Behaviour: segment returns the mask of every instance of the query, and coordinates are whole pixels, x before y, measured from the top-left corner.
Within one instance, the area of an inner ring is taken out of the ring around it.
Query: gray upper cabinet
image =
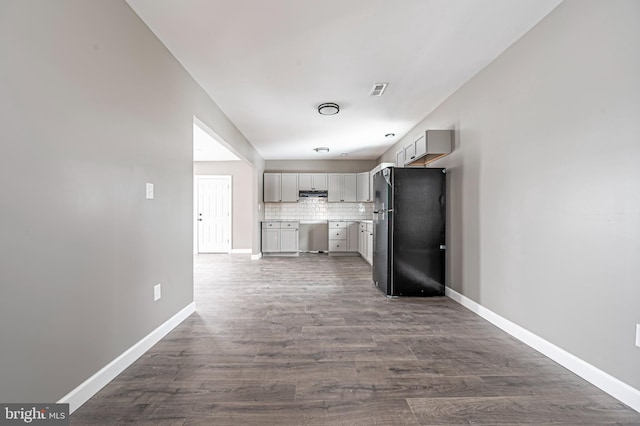
[[[410,145],[405,146],[404,151],[404,161],[405,165],[415,160],[416,158],[416,154],[415,143],[411,143]]]
[[[342,201],[343,175],[339,174],[328,174],[328,193],[327,202],[338,202]]]
[[[422,156],[426,155],[427,151],[427,142],[426,133],[425,133],[414,142],[415,158],[421,158]]]
[[[327,173],[299,173],[299,190],[307,190],[322,191],[327,190],[328,186],[327,177]]]
[[[404,155],[404,164],[414,166],[425,166],[431,162],[443,157],[452,152],[453,131],[449,130],[427,130],[421,134],[409,145],[405,146],[403,153]]]
[[[356,202],[357,196],[357,177],[355,173],[339,174],[330,173],[328,176],[328,202]]]
[[[264,202],[297,202],[299,197],[298,184],[298,173],[264,173],[264,191],[263,198]]]
[[[357,198],[357,175],[354,173],[350,174],[344,174],[343,198],[345,202],[355,202]]]
[[[264,173],[264,191],[263,198],[264,202],[281,202],[281,174],[277,173]]]
[[[403,167],[404,165],[404,158],[405,160],[404,154],[404,150],[400,150],[402,151],[397,152],[396,156],[396,160],[395,167]]]
[[[298,177],[298,173],[283,173],[281,179],[282,179],[281,194],[281,202],[296,202],[299,200]]]
[[[370,186],[370,173],[368,172],[357,173],[357,202],[366,202],[371,201]]]

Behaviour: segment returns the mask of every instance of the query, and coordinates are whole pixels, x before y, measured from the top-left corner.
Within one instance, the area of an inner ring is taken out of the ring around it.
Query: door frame
[[[229,201],[229,215],[227,223],[229,232],[229,244],[227,253],[232,253],[233,247],[233,182],[232,175],[194,175],[194,202],[193,215],[194,231],[193,235],[194,247],[194,254],[199,254],[198,216],[199,184],[200,179],[205,178],[223,178],[228,181]]]

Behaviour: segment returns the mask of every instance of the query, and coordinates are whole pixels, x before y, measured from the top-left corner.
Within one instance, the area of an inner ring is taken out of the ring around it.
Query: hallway
[[[359,257],[329,257],[325,255],[302,255],[297,258],[265,258],[252,262],[249,255],[198,255],[195,260],[195,298],[197,311],[71,416],[71,424],[117,424],[129,422],[158,425],[411,425],[458,424],[640,424],[639,414],[447,298],[389,300],[371,284],[369,265]]]

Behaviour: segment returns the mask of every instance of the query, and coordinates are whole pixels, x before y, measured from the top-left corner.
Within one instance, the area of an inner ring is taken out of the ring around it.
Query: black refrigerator
[[[374,204],[373,279],[376,286],[389,297],[404,296],[444,296],[445,262],[445,228],[446,208],[445,204],[446,182],[445,168],[399,168],[389,167],[378,172],[373,176]]]

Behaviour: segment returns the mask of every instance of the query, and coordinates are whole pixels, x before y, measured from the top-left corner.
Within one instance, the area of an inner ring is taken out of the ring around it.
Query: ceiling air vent
[[[385,90],[388,85],[388,83],[375,83],[370,93],[370,96],[382,96]]]

